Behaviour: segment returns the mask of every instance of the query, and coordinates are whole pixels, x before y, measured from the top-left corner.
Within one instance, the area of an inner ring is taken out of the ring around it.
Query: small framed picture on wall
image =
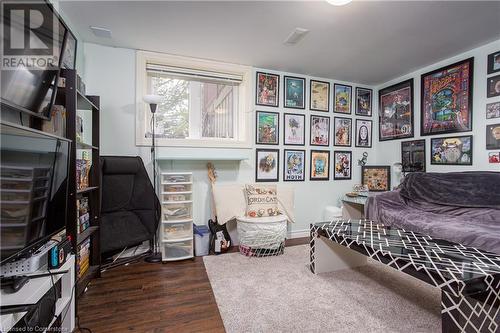
[[[329,171],[330,165],[329,167],[330,157],[330,151],[322,150],[311,150],[310,153],[311,154],[310,159],[310,180],[329,180]]]
[[[352,157],[352,153],[349,151],[334,151],[334,180],[347,180],[351,179],[352,165],[351,166]]]
[[[305,150],[284,150],[284,170],[283,181],[305,181]]]
[[[279,75],[260,72],[256,72],[256,105],[275,107],[278,107],[279,103]]]
[[[432,138],[431,141],[431,164],[436,165],[472,165],[473,154],[473,139],[471,134],[467,136],[448,137]]]
[[[349,147],[351,146],[352,130],[352,119],[343,117],[334,117],[334,146],[344,146]]]
[[[401,142],[401,150],[402,172],[406,173],[411,172],[426,172],[426,154],[425,139],[418,140],[406,141]]]
[[[356,88],[356,104],[355,115],[362,116],[366,116],[371,117],[372,115],[372,89],[357,87]]]
[[[356,147],[360,147],[371,148],[372,146],[372,121],[370,120],[356,119],[356,130],[355,137],[356,135],[355,144]]]
[[[500,71],[500,51],[498,51],[488,55],[488,68],[487,72],[488,74],[492,74]]]
[[[330,83],[328,82],[314,80],[310,80],[310,105],[309,107],[311,111],[329,112],[330,96]]]
[[[279,145],[279,113],[273,112],[256,111],[256,144]]]
[[[274,182],[279,181],[279,149],[256,149],[256,182]]]
[[[329,146],[330,121],[330,117],[311,115],[310,120],[310,145],[317,146]]]
[[[284,107],[286,108],[305,109],[305,79],[301,78],[288,76],[284,76]]]
[[[486,105],[486,117],[487,119],[500,118],[500,102],[493,102],[495,103],[490,103]]]
[[[391,170],[390,166],[362,166],[362,184],[367,186],[370,191],[378,192],[385,191],[390,191],[391,181],[390,174],[391,176]]]
[[[493,149],[500,149],[500,123],[496,124],[487,125],[486,130],[486,149],[490,150]]]
[[[491,77],[487,78],[487,97],[489,98],[493,97],[500,96],[500,75],[498,75]]]
[[[334,84],[334,107],[333,111],[339,113],[347,114],[351,114],[352,89],[352,87],[348,85],[338,84]]]
[[[296,145],[305,146],[305,115],[301,114],[293,114],[285,113],[283,117],[284,119],[284,145]]]

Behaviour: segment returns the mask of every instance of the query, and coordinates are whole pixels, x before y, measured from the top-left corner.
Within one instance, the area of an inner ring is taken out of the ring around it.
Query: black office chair
[[[103,260],[121,251],[126,248],[130,248],[138,245],[145,241],[149,240],[153,249],[155,234],[158,227],[161,215],[160,203],[140,157],[112,156],[103,156],[100,160],[102,182],[100,235],[101,253]]]

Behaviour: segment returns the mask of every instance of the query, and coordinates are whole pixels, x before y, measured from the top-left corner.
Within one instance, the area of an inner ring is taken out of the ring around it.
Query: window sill
[[[240,161],[249,160],[252,154],[252,150],[247,148],[239,149],[228,149],[230,148],[223,149],[203,148],[197,147],[199,148],[174,148],[158,147],[156,155],[156,160],[173,160],[196,161]]]

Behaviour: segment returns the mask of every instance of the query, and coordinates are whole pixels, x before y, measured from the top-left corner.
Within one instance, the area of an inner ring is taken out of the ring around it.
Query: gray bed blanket
[[[365,207],[365,215],[370,219],[386,224],[425,234],[432,237],[446,240],[500,254],[500,199],[499,195],[500,183],[495,183],[498,179],[498,173],[484,173],[477,178],[483,181],[489,181],[497,186],[493,192],[490,184],[476,184],[475,188],[472,183],[466,182],[464,187],[475,196],[482,198],[482,202],[468,195],[469,201],[453,197],[453,193],[460,195],[465,195],[459,173],[453,173],[456,178],[454,183],[448,185],[446,191],[434,188],[439,184],[450,182],[453,177],[448,174],[432,174],[428,177],[424,174],[411,174],[405,181],[400,191],[390,191],[369,198]],[[425,201],[424,184],[429,186],[429,201]],[[484,194],[479,187],[490,192],[490,196]],[[466,179],[470,180],[469,176],[474,173],[467,173]],[[433,178],[435,183],[428,184]],[[442,196],[436,195],[437,190]],[[425,180],[420,183],[420,177]],[[411,189],[413,185],[418,189]]]

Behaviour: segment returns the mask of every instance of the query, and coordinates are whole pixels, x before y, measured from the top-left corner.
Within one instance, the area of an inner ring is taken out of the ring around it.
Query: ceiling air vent
[[[104,28],[100,27],[90,26],[90,28],[94,35],[98,37],[105,38],[111,38],[111,30]]]
[[[300,28],[295,28],[284,41],[284,44],[289,45],[294,45],[296,44],[304,38],[309,32],[309,30],[308,29]]]

